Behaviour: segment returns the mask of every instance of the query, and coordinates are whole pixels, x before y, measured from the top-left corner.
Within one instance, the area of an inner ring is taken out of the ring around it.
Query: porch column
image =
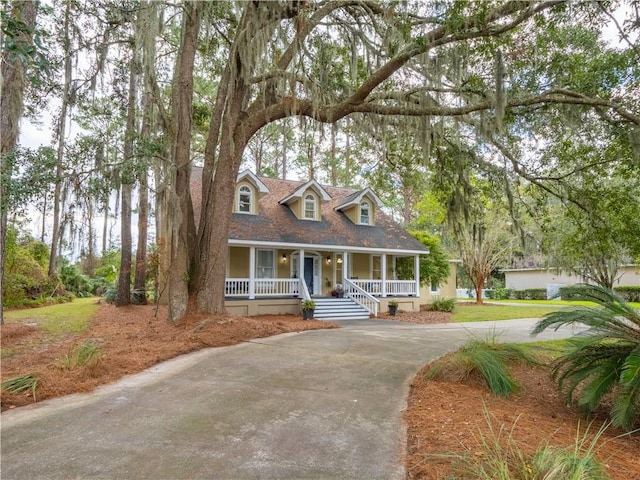
[[[348,273],[348,265],[349,259],[348,254],[347,252],[343,252],[342,256],[343,260],[343,278],[349,278]]]
[[[249,261],[249,299],[255,299],[255,263],[256,251],[255,247],[250,247],[249,254],[250,252]]]
[[[418,254],[414,256],[414,275],[415,279],[416,297],[420,297],[420,255]]]
[[[387,268],[386,261],[386,254],[382,254],[381,257],[381,294],[382,298],[387,296],[386,281]]]
[[[300,281],[305,282],[304,271],[304,258],[305,252],[304,254],[304,249],[300,249],[298,255],[298,277]],[[310,294],[311,296],[311,292],[309,292]]]

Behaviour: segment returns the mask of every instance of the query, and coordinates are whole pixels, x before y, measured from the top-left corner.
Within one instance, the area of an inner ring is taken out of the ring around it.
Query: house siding
[[[554,269],[524,269],[520,270],[504,270],[506,288],[517,290],[521,290],[533,288],[547,288],[547,285],[552,284],[572,285],[586,282],[583,278],[577,276],[566,274],[561,271]],[[640,286],[640,275],[638,272],[638,266],[629,265],[620,268],[621,277],[616,281],[614,286]]]
[[[248,248],[244,247],[230,247],[229,256],[229,265],[228,276],[232,278],[249,278],[249,261]]]
[[[369,273],[370,265],[370,254],[356,253],[351,255],[352,262],[351,273],[352,277],[356,277],[362,279],[366,278],[370,278],[370,271]]]

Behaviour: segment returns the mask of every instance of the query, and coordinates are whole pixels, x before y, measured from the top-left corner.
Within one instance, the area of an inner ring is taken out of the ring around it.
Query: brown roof
[[[362,247],[366,248],[429,252],[425,247],[388,216],[377,208],[375,219],[375,226],[356,225],[343,213],[334,209],[344,203],[346,198],[358,192],[352,189],[322,186],[331,197],[329,202],[320,202],[322,221],[301,220],[296,217],[287,205],[283,205],[278,202],[289,196],[305,182],[258,177],[268,188],[270,192],[261,196],[258,203],[258,215],[253,215],[233,213],[229,236],[230,240],[258,242],[267,242],[340,247]],[[191,185],[196,219],[200,215],[202,169],[194,166]]]

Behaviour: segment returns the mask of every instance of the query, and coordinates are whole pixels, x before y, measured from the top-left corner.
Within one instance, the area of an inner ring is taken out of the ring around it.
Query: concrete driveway
[[[204,350],[174,359],[86,395],[68,396],[1,414],[1,479],[41,479],[384,479],[405,478],[403,460],[405,433],[402,416],[411,379],[424,364],[461,345],[472,334],[482,336],[494,330],[502,333],[505,341],[527,341],[535,319],[464,324],[420,325],[371,320],[344,323],[341,329],[286,334],[230,347]],[[535,339],[567,337],[577,332],[567,329],[557,332],[546,332]]]

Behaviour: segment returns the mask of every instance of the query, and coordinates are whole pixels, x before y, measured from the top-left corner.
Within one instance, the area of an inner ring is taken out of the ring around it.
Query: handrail
[[[311,298],[306,282],[303,278],[300,278],[299,281],[300,289],[299,289],[302,294],[302,300],[310,300]]]
[[[361,305],[369,311],[374,317],[378,315],[380,301],[347,278],[343,278],[343,287],[345,295],[352,299],[357,303]]]

